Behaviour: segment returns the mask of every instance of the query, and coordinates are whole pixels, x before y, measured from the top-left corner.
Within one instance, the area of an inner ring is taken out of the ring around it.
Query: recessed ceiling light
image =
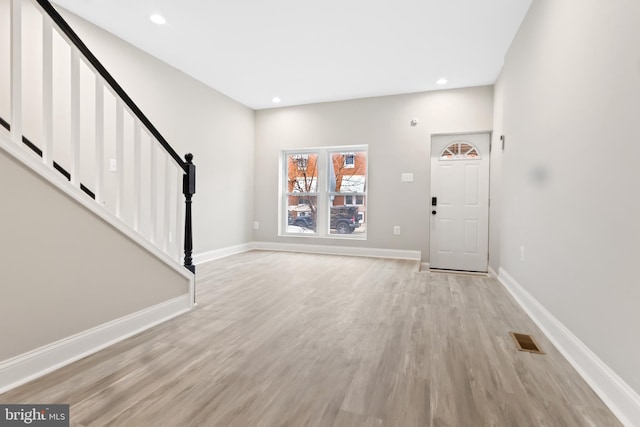
[[[441,85],[447,84],[448,82],[449,81],[445,78],[441,78],[436,81],[436,84]]]
[[[274,97],[273,99],[272,97],[272,102],[275,103],[280,103],[281,101],[282,100],[278,97]]]
[[[161,25],[166,23],[166,19],[162,16],[158,14],[152,14],[149,19],[153,22],[153,23]]]

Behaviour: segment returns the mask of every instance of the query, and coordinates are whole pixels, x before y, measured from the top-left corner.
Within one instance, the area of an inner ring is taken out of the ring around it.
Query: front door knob
[[[437,213],[436,210],[432,210],[431,214],[432,212],[432,215],[435,215]]]

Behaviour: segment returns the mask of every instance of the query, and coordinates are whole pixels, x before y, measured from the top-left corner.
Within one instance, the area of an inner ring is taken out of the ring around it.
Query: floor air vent
[[[532,336],[525,334],[510,332],[510,336],[511,335],[515,343],[518,350],[538,354],[545,354],[539,347],[535,341]]]

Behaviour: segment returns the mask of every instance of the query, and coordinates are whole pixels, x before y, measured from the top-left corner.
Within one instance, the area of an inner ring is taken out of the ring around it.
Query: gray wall
[[[428,261],[429,227],[428,205],[430,186],[429,158],[430,134],[439,133],[492,130],[493,87],[482,87],[363,99],[256,111],[255,183],[255,220],[259,221],[261,228],[254,233],[254,240],[259,241],[422,251],[422,260]],[[338,239],[278,236],[278,163],[281,149],[347,145],[369,144],[369,177],[367,219],[368,240],[364,241]],[[402,172],[413,172],[414,183],[400,183],[400,177]],[[401,236],[393,235],[393,225],[401,225]],[[414,128],[409,123],[415,117],[420,122]]]
[[[181,295],[187,295],[190,281],[63,193],[0,149],[0,211],[0,305],[0,361],[7,359]]]
[[[103,30],[66,11],[61,10],[62,15],[180,155],[192,151],[197,169],[197,193],[194,197],[194,253],[201,253],[252,241],[254,126],[254,111],[248,108]]]
[[[637,277],[640,236],[640,201],[637,196],[640,185],[640,34],[640,3],[636,0],[535,0],[507,55],[504,68],[497,84],[496,98],[503,111],[496,111],[496,131],[506,135],[506,149],[495,161],[501,161],[500,265],[636,391],[640,393],[640,342],[637,338],[640,324],[640,282]],[[520,247],[525,247],[525,260],[520,260]]]

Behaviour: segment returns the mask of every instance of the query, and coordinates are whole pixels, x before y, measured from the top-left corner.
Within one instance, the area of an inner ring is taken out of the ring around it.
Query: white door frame
[[[487,258],[486,261],[486,270],[484,267],[482,272],[488,271],[489,267],[490,235],[490,202],[491,196],[490,192],[491,188],[491,164],[492,142],[492,131],[477,131],[446,133],[434,133],[430,135],[429,145],[429,155],[428,159],[430,172],[430,179],[428,205],[429,228],[430,232],[429,239],[429,250],[430,258],[429,260],[430,268],[438,269],[438,266],[434,264],[432,257],[432,246],[434,242],[434,238],[433,234],[434,228],[432,211],[434,207],[431,205],[433,194],[433,174],[432,161],[434,148],[433,143],[434,138],[439,137],[453,137],[469,135],[487,135],[489,143],[488,151],[487,192],[487,203],[486,228],[487,232],[486,247]],[[454,271],[477,271],[475,270],[461,270],[451,269]]]

